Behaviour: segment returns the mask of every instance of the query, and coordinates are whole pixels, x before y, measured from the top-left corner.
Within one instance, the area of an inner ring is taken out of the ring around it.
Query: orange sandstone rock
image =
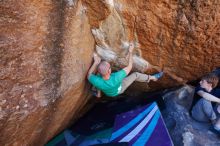
[[[65,128],[69,124],[78,118],[84,110],[84,106],[90,98],[89,85],[86,79],[87,72],[92,62],[92,54],[95,49],[103,59],[111,61],[115,68],[120,68],[124,66],[129,62],[126,59],[128,42],[133,41],[136,47],[134,53],[134,71],[153,73],[164,68],[165,76],[158,82],[150,83],[147,90],[153,90],[175,86],[196,79],[209,72],[215,68],[220,66],[220,1],[179,1],[159,0],[151,1],[141,0],[137,1],[125,0],[66,0],[62,1],[42,0],[22,0],[18,1],[14,0],[1,0],[0,5],[0,123],[0,145],[42,145]],[[137,85],[138,89],[144,89],[145,85],[141,84]]]

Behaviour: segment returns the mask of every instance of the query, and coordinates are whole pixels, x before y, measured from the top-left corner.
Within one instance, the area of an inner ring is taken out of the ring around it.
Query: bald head
[[[106,61],[102,61],[99,65],[98,68],[98,72],[103,76],[107,74],[110,68],[110,64]]]

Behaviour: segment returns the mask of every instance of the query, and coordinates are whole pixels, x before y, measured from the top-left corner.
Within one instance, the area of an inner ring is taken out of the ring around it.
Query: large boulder
[[[164,68],[166,73],[160,84],[159,88],[163,87],[165,88],[178,85],[188,81],[196,79],[209,72],[215,68],[220,66],[220,57],[219,31],[220,27],[219,23],[220,17],[220,1],[187,1],[183,0],[179,1],[167,1],[169,0],[154,1],[138,0],[140,1],[120,0],[106,0],[102,5],[102,9],[96,5],[94,1],[84,0],[86,3],[87,11],[92,29],[97,45],[96,50],[103,58],[111,62],[117,66],[123,66],[127,64],[126,56],[129,41],[134,41],[136,46],[133,59],[134,59],[134,70],[142,72],[153,73]],[[108,14],[108,16],[97,25],[96,13],[103,14]],[[158,89],[158,85],[151,84],[151,89]],[[105,6],[109,11],[103,9]]]
[[[128,41],[134,41],[136,47],[134,54],[134,70],[142,72],[153,73],[160,70],[164,67],[165,75],[159,83],[150,84],[148,90],[154,90],[179,85],[187,81],[193,80],[212,70],[216,67],[220,66],[219,27],[220,14],[219,1],[185,1],[171,2],[166,0],[158,1],[151,1],[141,0],[137,1],[123,0],[62,0],[58,1],[46,0],[0,0],[0,100],[0,145],[42,145],[55,135],[65,128],[70,122],[75,120],[85,111],[84,106],[90,98],[88,83],[86,81],[86,74],[92,62],[92,54],[95,49],[102,58],[111,62],[116,69],[125,66],[128,62],[126,58],[128,45]],[[138,89],[143,89],[143,85],[137,84]]]
[[[43,145],[51,138],[66,127],[72,119],[76,119],[82,112],[82,107],[86,104],[89,99],[88,85],[85,81],[87,72],[92,60],[92,55],[94,48],[94,41],[85,11],[85,8],[80,1],[78,2],[68,1],[70,2],[43,0],[38,1],[28,0],[22,0],[18,1],[14,0],[0,1],[0,48],[0,130],[0,145]]]

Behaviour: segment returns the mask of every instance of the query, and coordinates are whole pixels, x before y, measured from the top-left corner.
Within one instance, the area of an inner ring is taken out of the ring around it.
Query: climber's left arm
[[[93,57],[94,59],[94,63],[93,64],[89,70],[87,76],[88,81],[90,76],[90,75],[96,72],[98,66],[101,61],[101,58],[96,54],[95,53]]]

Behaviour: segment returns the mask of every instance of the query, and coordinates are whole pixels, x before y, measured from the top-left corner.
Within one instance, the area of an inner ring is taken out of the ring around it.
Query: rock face
[[[87,71],[92,61],[92,53],[94,49],[94,40],[92,36],[89,23],[85,12],[85,8],[80,1],[76,3],[71,1],[68,2],[44,0],[40,1],[24,0],[18,1],[14,0],[0,1],[0,33],[0,59],[0,108],[0,145],[42,145],[68,125],[73,116],[76,119],[82,108],[89,99],[88,85],[85,81]]]
[[[0,0],[0,100],[0,145],[43,145],[51,138],[67,126],[71,120],[75,120],[80,114],[84,106],[91,96],[89,93],[89,86],[85,79],[87,71],[92,62],[92,54],[95,49],[102,58],[111,62],[116,68],[125,66],[127,62],[126,58],[128,45],[128,41],[134,41],[136,47],[134,54],[134,70],[142,72],[153,73],[164,66],[166,74],[160,82],[150,84],[149,90],[152,90],[174,86],[181,84],[187,80],[193,80],[212,70],[216,67],[220,66],[220,62],[219,58],[220,54],[220,33],[220,1],[198,1],[194,0],[188,1],[181,0],[176,2],[172,2],[167,0],[157,1],[151,1],[141,0],[137,1],[123,0],[62,0],[58,1],[46,0]]]
[[[189,81],[200,77],[205,73],[209,72],[220,65],[219,53],[220,47],[219,41],[220,19],[220,3],[217,1],[186,1],[182,0],[173,2],[167,0],[157,1],[151,1],[141,0],[137,1],[121,0],[106,0],[107,5],[110,12],[106,19],[100,22],[99,27],[93,23],[93,33],[96,39],[97,46],[96,50],[103,58],[113,62],[118,66],[122,66],[126,64],[126,61],[122,61],[125,57],[127,47],[126,42],[135,41],[136,47],[134,55],[134,70],[151,73],[161,69],[164,67],[166,74],[161,83],[159,88],[163,87],[174,86],[180,84],[185,81]],[[94,9],[88,9],[89,16],[89,20],[93,22],[96,15],[93,15],[95,9],[99,14],[103,14],[101,9],[96,8],[93,2],[87,5],[87,7],[91,6]],[[152,89],[157,86],[152,85]]]
[[[166,110],[163,111],[163,117],[172,139],[175,146],[218,146],[220,145],[219,138],[216,134],[212,133],[209,129],[211,125],[210,123],[201,123],[194,120],[189,116],[189,111],[192,100],[194,93],[194,88],[189,86],[185,86],[175,91],[170,92],[164,95],[164,99],[166,106]]]

